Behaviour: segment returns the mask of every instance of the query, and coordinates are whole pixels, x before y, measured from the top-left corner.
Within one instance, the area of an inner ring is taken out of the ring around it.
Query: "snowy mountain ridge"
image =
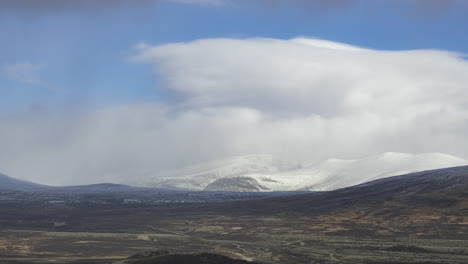
[[[234,157],[188,167],[178,170],[158,174],[151,178],[141,179],[139,185],[147,187],[153,187],[184,190],[229,191],[294,191],[298,190],[325,191],[338,189],[382,178],[414,172],[434,169],[468,165],[468,161],[458,157],[441,153],[410,154],[404,153],[387,152],[382,154],[354,160],[336,159],[328,159],[321,162],[302,165],[283,161],[270,155],[251,155]]]
[[[240,176],[250,173],[278,173],[284,171],[289,171],[297,169],[299,165],[283,161],[270,155],[245,155],[217,160],[202,164],[198,164],[177,170],[161,173],[148,179],[142,179],[138,185],[149,187],[155,187],[172,189],[191,190],[204,190],[208,184],[222,178]]]

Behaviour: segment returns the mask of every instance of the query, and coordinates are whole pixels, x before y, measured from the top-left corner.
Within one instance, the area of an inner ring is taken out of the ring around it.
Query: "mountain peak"
[[[256,154],[233,157],[206,163],[200,164],[159,175],[145,182],[144,186],[174,189],[223,191],[287,191],[306,190],[321,191],[332,190],[359,184],[377,179],[409,173],[434,169],[468,165],[468,161],[452,155],[440,153],[430,153],[416,154],[392,152],[386,152],[381,154],[359,159],[328,159],[322,162],[304,166],[283,161],[271,155],[260,155]]]
[[[172,189],[199,190],[203,190],[211,183],[219,179],[225,178],[242,176],[254,173],[278,173],[284,171],[289,171],[298,168],[298,164],[287,162],[277,158],[272,155],[262,154],[250,154],[246,155],[225,158],[203,163],[197,164],[176,170],[158,173],[154,176],[148,179],[142,179],[139,185],[147,187],[156,187]]]

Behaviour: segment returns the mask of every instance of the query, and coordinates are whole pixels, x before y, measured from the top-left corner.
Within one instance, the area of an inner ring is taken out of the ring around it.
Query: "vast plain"
[[[120,191],[73,193],[73,200],[64,192],[43,192],[34,191],[22,192],[2,191],[0,203],[0,263],[124,263],[129,255],[142,251],[165,250],[175,253],[189,253],[204,252],[221,254],[232,258],[263,263],[317,263],[430,264],[457,264],[468,263],[468,166],[424,172],[378,180],[373,182],[329,192],[290,194],[244,194],[246,199],[239,199],[237,195],[204,192],[197,195],[219,197],[214,200],[206,199],[202,201],[186,199],[178,202],[160,199],[155,203],[146,203],[140,196],[150,197],[149,193],[134,191],[128,192]],[[160,196],[181,197],[193,197],[198,193],[186,194],[177,192],[159,193]],[[18,197],[8,200],[4,197]]]

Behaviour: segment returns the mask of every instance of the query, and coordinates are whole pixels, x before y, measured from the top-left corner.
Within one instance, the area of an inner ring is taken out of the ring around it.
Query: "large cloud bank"
[[[65,184],[110,181],[121,181],[175,167],[226,156],[254,153],[269,153],[288,159],[308,161],[332,157],[354,158],[387,151],[406,152],[443,152],[468,158],[468,62],[459,54],[433,50],[401,51],[379,51],[316,39],[300,38],[285,40],[259,39],[208,39],[191,42],[155,46],[139,44],[133,62],[149,64],[163,84],[160,88],[172,97],[169,102],[124,105],[68,114],[32,113],[16,116],[1,116],[0,145],[0,169],[13,176],[54,184]]]

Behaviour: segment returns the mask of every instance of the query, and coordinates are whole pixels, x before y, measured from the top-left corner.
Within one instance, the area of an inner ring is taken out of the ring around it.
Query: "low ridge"
[[[27,181],[14,178],[0,173],[0,190],[33,190],[37,189],[46,188],[49,186],[42,185]]]

